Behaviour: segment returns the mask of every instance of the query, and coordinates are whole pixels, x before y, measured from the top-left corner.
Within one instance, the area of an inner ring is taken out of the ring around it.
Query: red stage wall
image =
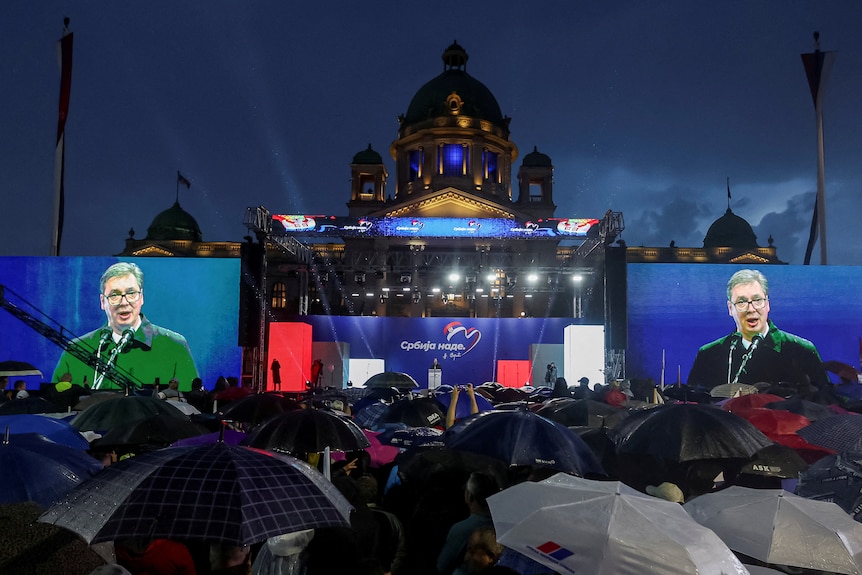
[[[531,374],[531,361],[527,360],[499,360],[497,363],[497,381],[506,387],[521,387],[530,382]]]
[[[268,355],[270,366],[273,359],[278,359],[281,369],[281,391],[306,391],[306,383],[309,379],[312,360],[312,326],[304,323],[278,322],[271,322],[268,349]],[[272,371],[268,372],[266,390],[275,390],[272,380]]]

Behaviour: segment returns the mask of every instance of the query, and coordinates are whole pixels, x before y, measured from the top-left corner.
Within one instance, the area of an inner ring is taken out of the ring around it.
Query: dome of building
[[[372,149],[371,145],[370,143],[366,149],[361,151],[354,155],[352,162],[354,164],[382,164],[383,162],[381,155]]]
[[[147,231],[147,240],[191,240],[197,242],[202,241],[202,235],[198,224],[191,214],[181,208],[179,202],[175,202],[172,207],[158,214],[154,219]]]
[[[551,158],[547,155],[538,151],[536,146],[534,146],[534,150],[528,154],[523,158],[522,165],[528,167],[553,167],[552,164]]]
[[[715,221],[710,227],[704,240],[704,248],[728,247],[737,248],[757,248],[756,236],[750,224],[744,219],[736,215],[728,208],[725,214]]]
[[[442,58],[444,62],[444,72],[428,82],[418,90],[411,101],[403,123],[404,127],[443,116],[462,115],[489,121],[507,129],[507,125],[495,96],[487,87],[466,72],[466,64],[468,56],[465,50],[455,42],[444,51]]]

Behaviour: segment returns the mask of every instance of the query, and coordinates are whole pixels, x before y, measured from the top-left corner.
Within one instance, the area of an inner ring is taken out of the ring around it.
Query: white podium
[[[432,391],[436,389],[441,385],[442,373],[442,369],[428,369],[428,390]]]

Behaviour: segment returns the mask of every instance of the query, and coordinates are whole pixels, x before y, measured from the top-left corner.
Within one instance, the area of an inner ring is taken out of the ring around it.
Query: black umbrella
[[[744,464],[740,471],[740,475],[750,475],[788,479],[794,479],[807,468],[808,464],[796,450],[790,447],[776,443],[759,450],[750,461]]]
[[[441,483],[461,486],[466,482],[472,472],[482,472],[492,476],[497,480],[498,485],[506,485],[508,481],[506,464],[499,460],[471,453],[436,447],[423,446],[411,449],[398,459],[398,473],[407,482],[421,486],[437,486]]]
[[[433,398],[418,398],[414,399],[402,399],[388,406],[382,415],[381,420],[385,423],[403,423],[411,427],[432,427],[445,424],[445,416],[440,408],[440,404]]]
[[[101,437],[93,441],[92,446],[102,451],[115,450],[121,453],[126,452],[138,453],[168,446],[181,439],[202,435],[206,430],[188,419],[178,418],[164,413],[160,413],[143,419],[133,420],[114,426]]]
[[[34,375],[43,376],[42,372],[37,368],[31,364],[23,361],[8,360],[0,362],[0,376],[14,377],[15,376],[27,376]]]
[[[22,399],[16,399],[0,404],[0,415],[29,414],[56,413],[58,409],[54,404],[41,397],[32,395]]]
[[[322,452],[327,448],[339,451],[352,451],[369,447],[370,443],[362,429],[352,421],[327,410],[308,408],[282,413],[273,417],[253,430],[243,444],[253,447],[299,455]]]
[[[443,437],[447,448],[475,453],[500,460],[508,465],[550,468],[583,476],[588,474],[605,475],[604,471],[592,451],[578,434],[566,427],[525,409],[510,411],[486,411],[473,416],[461,426],[451,428]]]
[[[561,398],[547,401],[536,413],[566,426],[609,427],[613,427],[629,414],[625,409],[613,406],[606,403],[588,399],[577,399]]]
[[[300,405],[295,401],[277,393],[260,393],[243,397],[226,404],[217,414],[218,419],[242,422],[255,426],[278,414],[299,409]]]
[[[112,398],[90,406],[76,416],[71,421],[72,426],[81,431],[107,431],[118,425],[131,421],[138,420],[162,413],[182,419],[189,419],[186,415],[177,408],[172,406],[170,401],[166,401],[156,398],[144,396],[122,396]]]
[[[796,493],[801,496],[808,498],[835,502],[858,521],[862,520],[862,454],[846,453],[841,453],[836,455],[829,455],[812,464],[805,470],[800,473]]]
[[[759,450],[772,444],[768,438],[745,419],[714,406],[698,404],[666,404],[649,410],[633,413],[614,428],[614,433],[618,455],[627,454],[653,457],[676,463],[698,460],[749,459]]]
[[[278,535],[311,528],[348,525],[349,504],[333,484],[308,465],[289,456],[218,442],[209,445],[166,448],[129,458],[112,465],[81,484],[40,517],[39,521],[64,527],[78,534],[89,543],[137,537],[163,538],[185,540],[221,541],[238,545],[249,545]]]
[[[771,409],[789,411],[796,414],[801,415],[813,422],[819,419],[836,415],[836,412],[829,407],[821,404],[805,400],[798,397],[792,397],[787,399],[766,404],[765,407]]]
[[[385,372],[374,375],[365,382],[365,388],[385,388],[414,389],[419,387],[418,383],[408,374],[400,372]]]

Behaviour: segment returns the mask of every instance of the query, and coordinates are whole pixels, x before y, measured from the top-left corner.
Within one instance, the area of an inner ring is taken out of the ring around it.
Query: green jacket
[[[738,383],[753,384],[761,382],[778,383],[801,383],[807,377],[811,384],[817,387],[827,385],[829,381],[818,352],[813,343],[805,339],[778,329],[772,321],[768,320],[769,329],[764,339],[751,356],[739,378]],[[728,383],[728,374],[732,381],[739,369],[746,351],[741,342],[741,333],[735,332],[703,346],[699,350],[687,380],[688,385],[709,388]],[[730,348],[736,342],[732,354]]]
[[[161,386],[167,386],[170,379],[176,377],[179,381],[179,390],[190,391],[193,379],[199,375],[186,339],[180,334],[151,323],[141,314],[142,324],[135,332],[134,338],[126,348],[117,356],[116,367],[139,384],[153,384],[158,377]],[[59,381],[61,376],[66,373],[71,373],[73,383],[93,385],[95,374],[94,369],[78,359],[67,351],[63,351],[54,372],[52,381]],[[74,343],[95,354],[99,343],[100,335],[108,327],[105,325],[100,328],[75,339]],[[107,361],[116,345],[111,339],[101,353],[101,360]],[[119,389],[121,386],[105,377],[99,389]]]

